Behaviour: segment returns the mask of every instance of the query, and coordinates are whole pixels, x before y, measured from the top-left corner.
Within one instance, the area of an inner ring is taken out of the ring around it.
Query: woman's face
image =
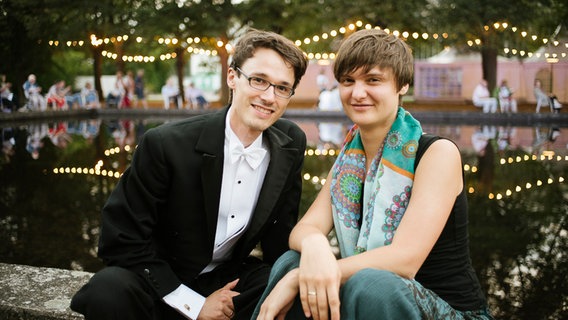
[[[339,85],[340,95],[345,112],[350,119],[356,124],[363,129],[368,126],[386,125],[390,126],[396,117],[398,109],[400,95],[405,94],[408,89],[408,84],[398,91],[396,81],[393,72],[389,69],[381,69],[377,66],[366,72],[361,68],[343,76],[339,80]]]

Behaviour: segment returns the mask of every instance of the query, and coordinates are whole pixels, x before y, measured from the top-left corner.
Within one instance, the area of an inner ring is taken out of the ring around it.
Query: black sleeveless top
[[[478,279],[472,266],[469,251],[468,220],[468,208],[464,180],[464,188],[456,199],[450,215],[439,238],[428,256],[416,275],[415,279],[425,287],[433,291],[455,309],[462,311],[477,310],[484,308],[487,304]],[[420,139],[416,157],[415,168],[426,150],[432,143],[442,137],[424,134]]]

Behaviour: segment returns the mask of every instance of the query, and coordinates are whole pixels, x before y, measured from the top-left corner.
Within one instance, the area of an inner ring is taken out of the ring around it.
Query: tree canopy
[[[52,81],[58,78],[70,78],[88,69],[97,81],[102,74],[130,68],[150,68],[143,58],[154,57],[152,68],[160,74],[159,81],[163,81],[171,69],[182,80],[186,63],[192,54],[190,47],[210,50],[219,57],[223,76],[226,72],[229,53],[227,45],[247,27],[276,31],[294,40],[300,40],[302,49],[309,53],[334,52],[342,38],[353,31],[349,29],[340,33],[338,28],[355,23],[397,31],[410,42],[417,57],[423,58],[437,53],[445,46],[454,46],[462,50],[475,50],[481,52],[483,59],[483,75],[491,84],[495,84],[497,55],[506,55],[502,48],[515,45],[527,52],[536,50],[543,42],[529,40],[512,31],[513,26],[542,37],[556,37],[555,31],[566,28],[561,22],[568,21],[568,6],[564,0],[509,0],[498,2],[487,0],[440,0],[394,1],[360,0],[355,3],[341,0],[246,0],[240,1],[218,0],[91,0],[76,1],[55,0],[0,0],[0,41],[0,55],[4,68],[0,72],[6,74],[11,82],[22,83],[29,73],[41,74],[43,81]],[[228,96],[227,86],[222,86],[222,100]],[[336,37],[329,36],[330,31],[339,32]],[[100,91],[100,83],[96,81],[96,87]],[[168,39],[166,44],[159,39]],[[69,55],[69,50],[77,53]]]

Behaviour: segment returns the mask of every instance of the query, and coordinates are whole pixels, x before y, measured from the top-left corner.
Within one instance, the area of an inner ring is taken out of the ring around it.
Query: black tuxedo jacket
[[[119,266],[135,272],[145,279],[160,298],[167,295],[183,283],[191,287],[191,282],[212,259],[221,188],[224,154],[225,124],[228,107],[220,111],[162,125],[147,132],[140,141],[130,166],[124,173],[102,210],[102,225],[98,254],[107,265]],[[280,119],[263,133],[270,149],[270,162],[252,219],[247,230],[237,243],[230,263],[241,264],[260,241],[264,261],[271,264],[288,249],[288,238],[293,225],[297,222],[301,188],[301,173],[306,143],[306,136],[299,127],[288,120]]]

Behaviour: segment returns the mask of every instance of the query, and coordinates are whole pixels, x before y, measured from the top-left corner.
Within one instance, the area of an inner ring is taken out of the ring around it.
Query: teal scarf
[[[332,168],[331,194],[333,218],[342,257],[346,257],[391,243],[395,232],[407,207],[412,187],[414,175],[414,163],[419,139],[422,134],[420,123],[401,107],[399,107],[397,117],[385,139],[382,146],[370,166],[369,171],[365,173],[366,159],[358,127],[354,126],[347,135],[344,145]]]

